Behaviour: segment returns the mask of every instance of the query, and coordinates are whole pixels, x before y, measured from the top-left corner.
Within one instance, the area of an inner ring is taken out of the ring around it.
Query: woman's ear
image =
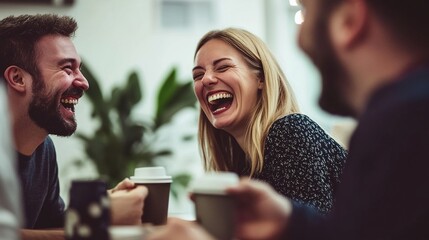
[[[19,67],[12,65],[14,66],[10,66],[5,70],[4,75],[6,81],[9,87],[19,92],[25,92],[26,88],[26,81],[24,81],[25,78],[30,76],[26,71]]]
[[[259,90],[263,89],[264,83],[264,81],[263,80],[259,80],[258,83],[258,89],[261,89]]]
[[[263,89],[264,83],[265,82],[264,77],[262,72],[259,72],[258,77],[257,75],[258,81],[258,88],[259,90]]]

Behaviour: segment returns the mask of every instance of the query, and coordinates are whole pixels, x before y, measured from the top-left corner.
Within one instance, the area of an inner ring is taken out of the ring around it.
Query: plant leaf
[[[177,86],[176,75],[176,68],[172,68],[172,69],[163,82],[158,93],[157,98],[157,106],[156,115],[154,116],[159,116],[162,112],[166,105],[170,102],[173,95],[176,90]]]
[[[129,100],[132,105],[133,106],[139,102],[142,98],[142,93],[138,76],[136,72],[133,72],[129,75],[128,80],[126,87],[126,92]]]
[[[168,99],[164,99],[165,105],[161,108],[159,108],[158,114],[155,119],[155,129],[159,128],[162,125],[167,123],[171,121],[172,117],[179,111],[186,107],[195,107],[196,101],[197,101],[192,88],[192,82],[181,84],[177,84],[175,90],[172,95]]]

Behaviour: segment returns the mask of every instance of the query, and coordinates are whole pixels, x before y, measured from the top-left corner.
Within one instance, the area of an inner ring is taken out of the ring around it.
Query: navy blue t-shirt
[[[64,221],[64,203],[59,194],[60,190],[59,186],[58,171],[55,148],[51,139],[47,137],[31,156],[26,156],[18,153],[19,167],[19,175],[21,180],[25,217],[25,228],[30,229],[38,229],[63,227]]]

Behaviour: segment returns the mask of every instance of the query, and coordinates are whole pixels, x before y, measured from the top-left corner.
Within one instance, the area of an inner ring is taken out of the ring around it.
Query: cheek
[[[47,98],[52,98],[53,100],[54,96],[58,95],[59,90],[55,88],[54,88],[51,86],[44,86],[44,88],[42,89],[40,89],[36,92],[38,92],[39,96],[43,96]]]
[[[201,81],[196,81],[198,82],[194,82],[194,93],[196,97],[200,104],[203,104],[204,102],[203,89],[203,87]]]

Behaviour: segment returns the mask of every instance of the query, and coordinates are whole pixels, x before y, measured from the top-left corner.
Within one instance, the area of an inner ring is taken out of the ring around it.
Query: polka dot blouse
[[[290,114],[276,121],[272,126],[266,139],[264,151],[264,166],[262,172],[254,175],[254,179],[258,179],[269,183],[278,192],[294,200],[314,207],[322,213],[328,213],[332,208],[334,203],[335,189],[339,182],[347,152],[334,140],[316,123],[307,116],[302,114]]]

